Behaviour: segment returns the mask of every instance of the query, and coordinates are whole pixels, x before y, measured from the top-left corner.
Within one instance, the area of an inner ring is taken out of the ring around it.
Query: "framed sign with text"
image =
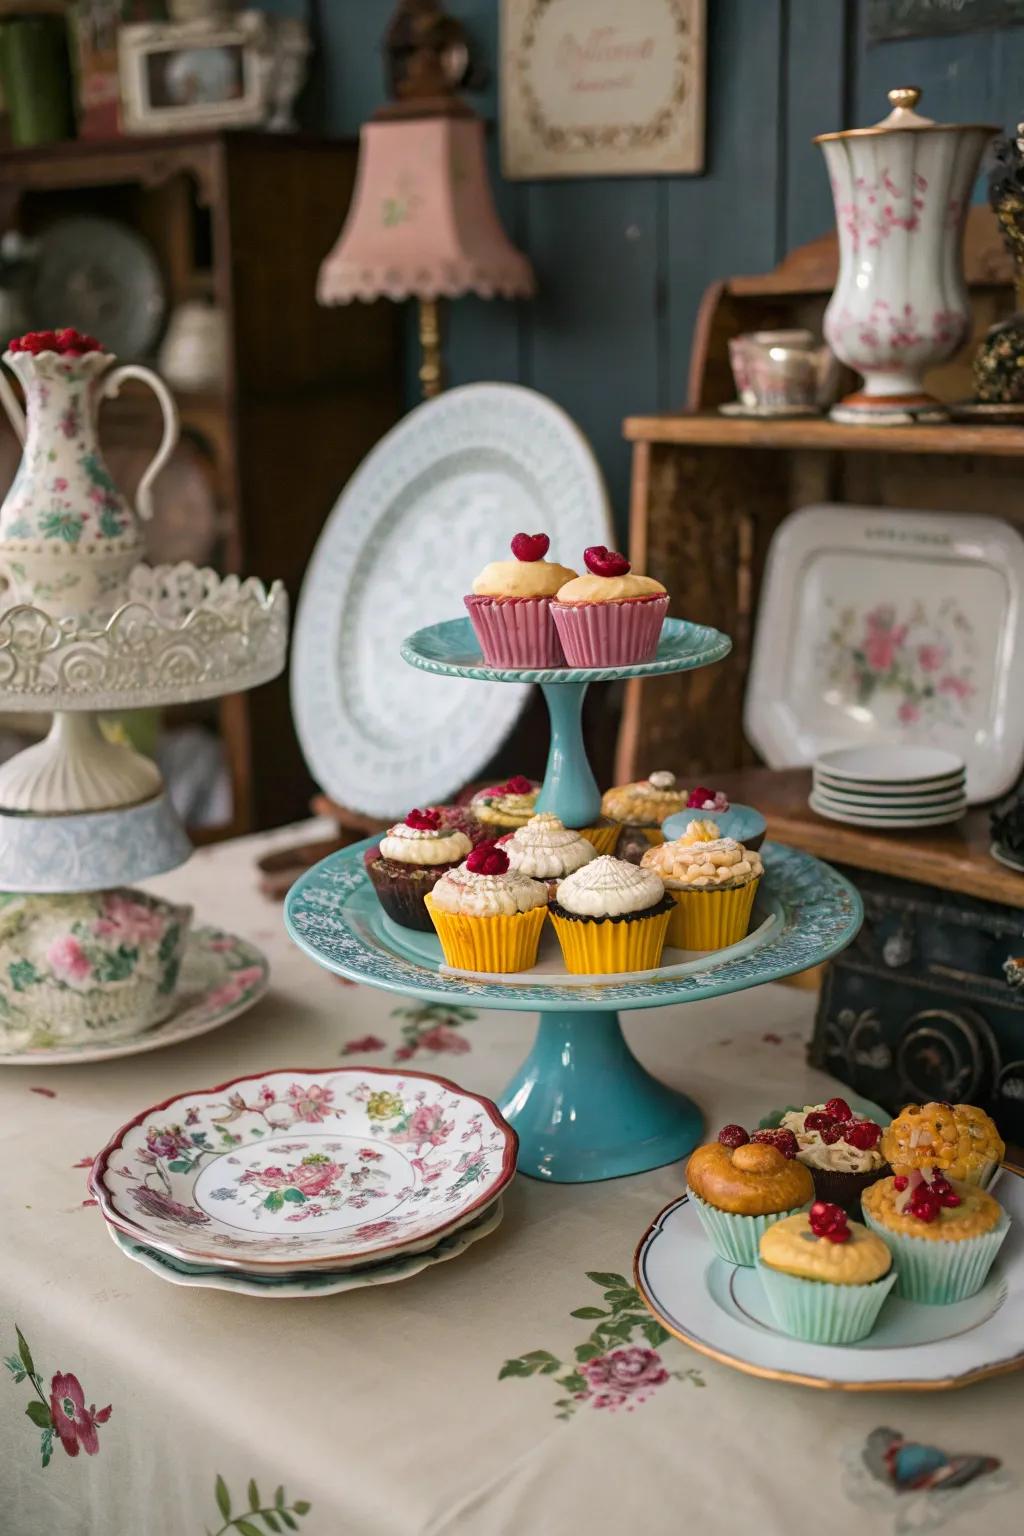
[[[691,173],[703,170],[705,95],[705,0],[503,0],[501,12],[501,111],[503,171],[510,179]]]

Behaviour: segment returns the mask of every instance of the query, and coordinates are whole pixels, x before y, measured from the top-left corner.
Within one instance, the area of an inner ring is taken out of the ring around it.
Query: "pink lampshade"
[[[317,297],[323,305],[386,297],[392,300],[452,298],[469,293],[510,298],[532,295],[536,285],[529,260],[512,246],[498,220],[487,176],[482,121],[469,114],[374,119],[363,125],[356,187],[349,213],[337,243],[320,267]]]

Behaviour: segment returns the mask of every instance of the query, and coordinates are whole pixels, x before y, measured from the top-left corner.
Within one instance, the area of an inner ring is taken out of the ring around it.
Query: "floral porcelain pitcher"
[[[971,192],[985,144],[999,130],[991,126],[940,124],[916,112],[920,91],[909,86],[888,92],[893,111],[875,126],[820,135],[835,203],[840,253],[839,279],[825,315],[825,337],[838,357],[864,377],[864,387],[832,408],[832,418],[853,424],[895,425],[913,420],[947,420],[943,407],[923,389],[924,371],[953,355],[967,335],[971,315],[962,271],[962,235]]]
[[[141,521],[152,514],[151,485],[177,442],[178,416],[172,396],[157,374],[133,364],[113,368],[116,359],[91,337],[69,330],[31,333],[10,343],[2,359],[23,385],[28,420],[6,375],[0,369],[0,398],[24,447],[17,475],[0,509],[0,606],[34,603],[55,617],[73,616],[93,620],[106,619],[125,597],[127,576],[143,555]],[[117,394],[123,381],[133,378],[147,383],[156,394],[163,413],[163,440],[139,484],[135,509],[122,496],[106,468],[98,448],[97,419],[101,401]]]

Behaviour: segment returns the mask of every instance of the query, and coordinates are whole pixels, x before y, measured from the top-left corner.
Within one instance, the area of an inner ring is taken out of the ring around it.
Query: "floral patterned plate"
[[[502,1201],[498,1199],[477,1219],[444,1238],[432,1249],[345,1271],[310,1271],[279,1276],[241,1273],[193,1265],[136,1243],[113,1227],[107,1228],[115,1243],[127,1257],[139,1263],[163,1280],[183,1287],[219,1289],[238,1294],[276,1299],[290,1299],[313,1295],[333,1295],[346,1291],[398,1282],[458,1256],[471,1246],[497,1229],[503,1217]]]
[[[173,1013],[160,1023],[135,1036],[106,1042],[88,1041],[52,1049],[44,1047],[4,1048],[0,1042],[0,1066],[50,1066],[93,1063],[143,1053],[191,1039],[220,1027],[252,1007],[267,991],[270,965],[262,953],[244,939],[211,927],[201,927],[189,933],[182,964]]]
[[[181,1094],[140,1114],[114,1136],[93,1164],[89,1185],[109,1222],[132,1239],[189,1262],[242,1271],[276,1272],[309,1268],[339,1270],[398,1254],[427,1251],[494,1201],[514,1174],[518,1139],[491,1102],[430,1074],[351,1066],[337,1069],[279,1071],[240,1078],[212,1089]]]

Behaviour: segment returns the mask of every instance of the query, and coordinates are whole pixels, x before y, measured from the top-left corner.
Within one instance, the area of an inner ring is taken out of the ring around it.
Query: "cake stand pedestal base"
[[[622,1033],[616,1011],[582,1012],[553,1011],[540,1014],[538,1031],[530,1053],[502,1094],[499,1108],[520,1136],[518,1171],[532,1177],[558,1183],[592,1182],[650,1170],[685,1157],[700,1141],[704,1119],[695,1103],[652,1077],[633,1056]]]

